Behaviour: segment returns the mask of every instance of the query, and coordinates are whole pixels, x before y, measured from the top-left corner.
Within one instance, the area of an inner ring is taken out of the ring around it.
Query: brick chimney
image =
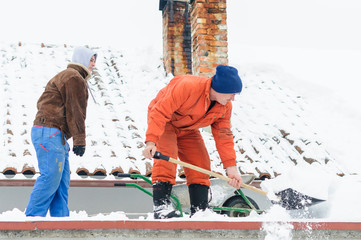
[[[194,0],[191,4],[192,8],[191,13],[192,44],[192,73],[195,75],[205,76],[210,77],[214,75],[216,66],[220,64],[228,64],[228,54],[227,31],[227,25],[226,18],[227,20],[226,7],[226,0]]]
[[[189,12],[189,5],[187,0],[182,1],[172,0],[161,0],[160,2],[159,9],[162,10],[163,20],[163,52],[164,66],[167,73],[172,73],[173,75],[190,74],[192,73],[192,65],[191,61],[192,56],[191,49],[191,36]]]
[[[167,73],[173,73],[173,75],[188,74],[210,77],[214,75],[216,66],[220,64],[228,64],[227,22],[226,5],[226,0],[160,0],[159,4],[159,8],[163,13],[163,50],[164,66]]]

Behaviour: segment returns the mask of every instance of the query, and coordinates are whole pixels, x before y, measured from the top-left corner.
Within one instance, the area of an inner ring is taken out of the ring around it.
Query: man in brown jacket
[[[58,217],[69,216],[68,201],[68,190],[70,182],[69,153],[69,145],[66,141],[73,136],[73,152],[79,156],[83,156],[85,149],[85,121],[88,96],[87,81],[90,78],[92,69],[95,65],[97,54],[88,48],[82,47],[78,47],[74,49],[72,62],[68,64],[67,69],[59,73],[49,81],[37,104],[38,111],[35,118],[31,134],[32,140],[37,156],[40,175],[37,179],[30,197],[28,205],[25,212],[26,216],[41,216],[45,217],[49,209],[51,216]]]

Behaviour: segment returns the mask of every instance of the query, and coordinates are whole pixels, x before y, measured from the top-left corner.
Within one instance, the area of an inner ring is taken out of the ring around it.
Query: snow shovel
[[[308,206],[321,202],[326,200],[314,198],[299,192],[290,188],[286,189],[274,194],[279,197],[277,201],[271,201],[275,204],[279,204],[288,210],[295,209],[302,209]],[[159,152],[156,152],[153,157],[156,159],[160,159],[168,161],[186,167],[190,169],[195,170],[214,177],[227,181],[232,180],[226,176],[210,171],[188,163],[166,156]],[[263,195],[267,196],[269,194],[262,190],[246,184],[242,183],[241,187],[245,188]]]

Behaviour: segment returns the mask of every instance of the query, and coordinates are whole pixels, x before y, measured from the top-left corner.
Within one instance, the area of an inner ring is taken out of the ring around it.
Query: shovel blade
[[[280,197],[280,201],[278,202],[273,202],[279,204],[283,207],[288,210],[299,209],[303,209],[306,207],[325,201],[325,200],[312,197],[309,196],[301,193],[293,189],[289,188],[286,189],[281,191],[275,194],[279,197]]]

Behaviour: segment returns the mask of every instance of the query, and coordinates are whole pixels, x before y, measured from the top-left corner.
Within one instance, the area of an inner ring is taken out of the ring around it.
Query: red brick
[[[200,68],[200,72],[208,73],[212,73],[215,72],[214,69],[210,68]]]

